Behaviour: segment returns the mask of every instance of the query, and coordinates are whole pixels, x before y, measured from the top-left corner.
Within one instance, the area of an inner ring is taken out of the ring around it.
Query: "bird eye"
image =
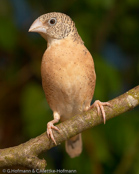
[[[56,19],[54,18],[52,18],[47,22],[51,25],[55,25],[56,23]]]

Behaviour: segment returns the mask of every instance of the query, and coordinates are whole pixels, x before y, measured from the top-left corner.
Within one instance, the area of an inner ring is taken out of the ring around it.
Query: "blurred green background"
[[[28,29],[35,19],[42,14],[55,11],[66,13],[74,20],[79,33],[92,55],[94,59],[97,77],[95,93],[93,101],[97,99],[103,101],[107,101],[117,96],[138,85],[139,77],[139,0],[133,0],[71,0],[67,1],[63,0],[1,0],[0,3],[0,148],[4,148],[14,146],[24,142],[43,133],[46,129],[47,122],[52,120],[52,112],[47,104],[41,84],[40,66],[42,56],[46,48],[46,42],[39,34],[33,33],[28,33]],[[118,117],[107,121],[106,125],[100,125],[92,129],[83,132],[83,153],[78,157],[72,160],[66,153],[64,147],[64,143],[41,156],[47,160],[47,169],[66,169],[77,170],[77,173],[82,174],[86,173],[91,174],[139,174],[139,106],[133,110]],[[17,165],[13,168],[19,168]]]

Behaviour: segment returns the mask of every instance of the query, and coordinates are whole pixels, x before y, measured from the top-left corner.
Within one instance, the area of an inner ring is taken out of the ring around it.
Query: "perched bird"
[[[70,17],[65,14],[56,12],[52,12],[43,15],[36,19],[29,29],[29,32],[36,32],[40,34],[47,42],[47,48],[43,56],[41,66],[42,84],[45,94],[48,103],[53,112],[54,119],[47,123],[47,133],[50,138],[56,143],[55,139],[53,135],[52,129],[59,130],[54,124],[59,122],[59,120],[64,121],[77,114],[79,114],[95,106],[97,109],[99,115],[101,111],[105,124],[105,113],[103,105],[110,106],[109,102],[101,102],[97,99],[91,107],[90,105],[94,92],[96,80],[96,76],[95,72],[93,59],[90,53],[84,45],[84,43],[78,33],[74,23]],[[70,157],[76,157],[81,153],[82,149],[82,145],[81,134],[79,134],[66,141],[66,150]]]

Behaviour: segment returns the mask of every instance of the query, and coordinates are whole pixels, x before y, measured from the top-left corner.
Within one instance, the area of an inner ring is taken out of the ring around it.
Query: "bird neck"
[[[79,44],[84,44],[83,40],[82,39],[78,33],[77,30],[73,32],[70,34],[71,39],[72,37],[73,42],[77,42]]]
[[[47,35],[43,33],[40,33],[40,34],[47,42],[47,48],[56,43],[56,44],[60,44],[62,40],[66,40],[64,39],[68,40],[72,40],[72,42],[75,42],[77,44],[84,44],[84,43],[79,34],[78,33],[77,29],[75,28],[76,29],[72,31],[74,32],[71,32],[67,37],[60,39],[62,38],[58,39],[57,39],[50,37]]]

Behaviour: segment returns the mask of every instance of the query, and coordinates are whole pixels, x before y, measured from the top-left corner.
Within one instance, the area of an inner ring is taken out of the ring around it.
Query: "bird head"
[[[54,12],[50,13],[49,13],[42,15],[35,20],[31,26],[29,30],[29,32],[36,32],[40,34],[41,34],[42,37],[49,42],[51,42],[53,40],[59,40],[67,37],[72,33],[77,32],[76,28],[74,23],[70,17],[62,13]]]

